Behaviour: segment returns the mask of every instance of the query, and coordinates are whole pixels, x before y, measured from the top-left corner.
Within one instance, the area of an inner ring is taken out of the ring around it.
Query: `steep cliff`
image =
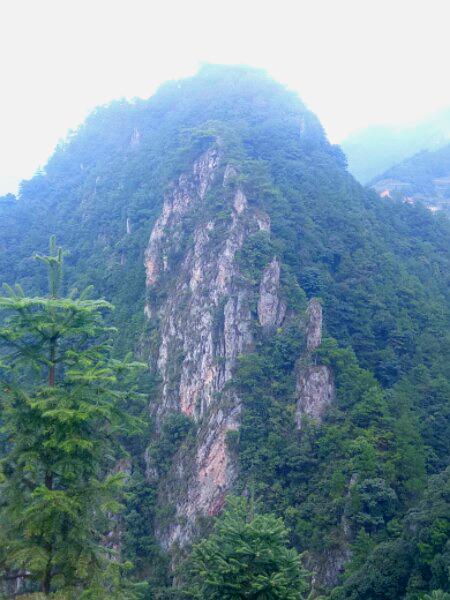
[[[286,312],[286,303],[280,297],[280,264],[278,258],[273,258],[271,262],[264,269],[261,280],[258,304],[258,316],[260,325],[264,328],[269,329],[282,325]]]
[[[227,442],[228,433],[239,429],[242,402],[233,383],[237,359],[254,351],[261,336],[270,336],[283,324],[288,306],[282,296],[280,278],[281,262],[275,255],[256,273],[257,285],[241,272],[239,252],[248,241],[261,231],[270,238],[270,218],[266,213],[249,205],[236,168],[223,159],[220,145],[215,144],[194,162],[190,171],[182,174],[166,193],[161,214],[154,224],[145,256],[147,299],[144,311],[152,330],[158,331],[158,343],[150,354],[149,363],[160,378],[158,400],[154,408],[156,440],[166,418],[180,411],[195,423],[195,434],[187,439],[172,458],[168,472],[162,478],[149,458],[148,476],[158,482],[159,502],[173,508],[170,517],[157,525],[157,535],[164,547],[169,548],[175,544],[183,546],[194,537],[202,518],[217,515],[238,476],[235,460],[230,453]],[[306,349],[299,361],[307,365],[299,369],[297,388],[298,397],[296,418],[298,429],[304,416],[320,422],[334,396],[334,383],[330,367],[313,365],[313,354],[322,341],[322,307],[316,298],[309,302],[304,320],[290,308],[289,320],[300,320],[305,333]],[[210,208],[218,201],[223,209],[219,215]]]
[[[237,180],[234,168],[221,160],[220,148],[215,146],[202,155],[193,165],[191,172],[182,175],[166,194],[161,215],[154,225],[145,257],[148,297],[145,313],[159,333],[159,344],[150,361],[161,378],[160,393],[155,410],[157,429],[170,413],[180,411],[196,422],[196,436],[179,450],[167,476],[160,485],[160,498],[174,507],[175,514],[166,527],[158,527],[158,535],[166,548],[177,542],[182,545],[192,538],[197,517],[215,515],[220,510],[236,476],[235,466],[230,458],[226,443],[227,433],[239,427],[240,399],[229,386],[238,356],[251,350],[253,342],[251,304],[251,290],[239,271],[236,256],[248,236],[260,231],[269,232],[269,216],[248,206],[247,199]],[[282,309],[276,293],[279,280],[279,264],[274,260],[263,275],[258,311],[263,325],[279,322]],[[220,197],[226,216],[221,218],[207,207],[211,196]]]

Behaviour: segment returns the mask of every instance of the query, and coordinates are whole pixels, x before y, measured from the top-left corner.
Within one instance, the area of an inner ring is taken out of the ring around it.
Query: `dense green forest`
[[[167,83],[150,100],[122,101],[98,109],[55,152],[43,171],[21,185],[19,197],[0,198],[0,279],[11,286],[18,282],[30,297],[47,295],[46,272],[35,265],[34,252],[46,252],[50,234],[65,248],[64,296],[93,284],[93,295],[116,305],[106,322],[117,329],[106,359],[119,361],[130,351],[138,361],[147,362],[149,339],[158,339],[144,319],[145,287],[144,255],[152,228],[161,212],[165,191],[209,147],[218,145],[226,161],[234,165],[250,205],[270,215],[271,237],[262,232],[248,237],[238,255],[240,272],[247,288],[257,289],[261,272],[275,254],[280,260],[282,293],[293,316],[269,336],[257,330],[252,352],[241,356],[231,385],[242,400],[241,426],[227,438],[239,469],[233,492],[250,500],[232,499],[223,516],[204,524],[205,539],[176,559],[173,573],[170,556],[158,545],[158,521],[168,517],[145,466],[149,455],[163,478],[176,452],[195,434],[197,424],[178,411],[168,416],[157,438],[152,437],[152,409],[159,401],[158,379],[150,373],[136,375],[130,386],[138,391],[139,400],[130,398],[120,407],[133,417],[129,432],[121,430],[118,442],[131,461],[121,512],[123,580],[131,584],[121,592],[123,598],[304,598],[312,588],[313,597],[359,600],[445,598],[450,591],[450,327],[450,221],[422,207],[382,198],[359,184],[346,170],[346,159],[340,148],[329,144],[319,123],[295,95],[257,71],[238,67],[205,67],[194,78]],[[306,346],[300,320],[309,298],[319,297],[324,310],[325,337],[311,360],[333,370],[337,394],[322,424],[306,423],[300,433],[295,426],[295,367]],[[234,567],[257,543],[265,559],[253,580]],[[209,210],[227,222],[230,218],[217,185],[208,196]],[[229,590],[221,587],[231,576],[242,583]],[[3,576],[12,577],[4,563]]]

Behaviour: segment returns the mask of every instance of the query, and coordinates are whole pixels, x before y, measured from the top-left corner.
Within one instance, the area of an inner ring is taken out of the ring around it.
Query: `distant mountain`
[[[406,159],[423,150],[436,150],[450,142],[450,107],[434,114],[429,118],[414,125],[400,127],[390,126],[372,126],[351,135],[340,145],[347,157],[350,172],[363,184],[368,182],[381,173]]]
[[[433,151],[422,151],[410,158],[393,167],[374,179],[370,184],[378,193],[384,197],[399,198],[408,203],[422,203],[432,211],[442,210],[450,214],[450,143],[439,150]]]

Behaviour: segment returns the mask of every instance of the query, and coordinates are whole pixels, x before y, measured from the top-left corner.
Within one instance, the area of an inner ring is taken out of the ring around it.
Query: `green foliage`
[[[283,499],[282,487],[279,482],[282,476],[284,485],[290,486],[286,480],[290,469],[284,463],[297,455],[296,446],[298,441],[292,436],[294,417],[292,402],[292,395],[294,388],[293,368],[304,344],[304,337],[299,325],[294,324],[278,331],[271,338],[262,340],[257,353],[240,357],[236,375],[236,385],[244,402],[239,433],[232,446],[238,457],[243,487],[249,481],[257,482],[256,492],[267,494],[265,498],[271,511],[279,503],[279,509],[287,503],[287,495]]]
[[[124,478],[123,473],[114,470],[119,433],[136,429],[138,424],[123,411],[124,404],[135,394],[126,377],[142,365],[128,359],[121,361],[111,358],[109,339],[112,330],[103,323],[103,313],[113,307],[104,301],[87,299],[87,292],[63,298],[59,296],[62,271],[62,253],[52,241],[50,256],[39,257],[47,266],[50,278],[48,297],[27,297],[19,286],[7,289],[8,295],[0,298],[0,308],[6,313],[0,331],[2,364],[1,369],[2,436],[4,451],[2,466],[0,522],[2,576],[7,578],[25,572],[28,580],[39,585],[44,594],[56,590],[88,589],[113,558],[113,552],[103,543],[105,534],[115,527],[110,517],[120,510],[120,493]]]
[[[355,522],[363,527],[363,531],[375,532],[381,527],[385,527],[388,520],[392,518],[395,512],[397,501],[397,497],[392,488],[388,487],[385,481],[379,477],[375,479],[366,479],[360,483],[352,487],[350,491],[352,499],[351,513]]]
[[[423,596],[423,600],[450,600],[450,594],[442,591],[443,590],[435,590],[430,593]]]
[[[353,351],[349,348],[342,348],[331,338],[326,337],[313,359],[319,364],[329,365],[334,375],[337,396],[321,427],[305,423],[300,434],[294,428],[295,399],[294,382],[291,378],[296,358],[304,352],[303,339],[297,330],[280,331],[257,347],[258,353],[241,358],[237,372],[236,383],[243,402],[242,423],[239,433],[232,436],[230,447],[238,456],[242,490],[251,482],[257,496],[265,507],[284,517],[292,529],[292,538],[299,550],[308,550],[320,557],[326,547],[330,552],[341,545],[345,521],[348,540],[355,540],[355,555],[349,567],[349,573],[363,564],[372,548],[394,532],[396,521],[416,499],[418,490],[424,484],[426,451],[418,435],[418,427],[408,403],[391,402],[392,396],[384,392],[371,373],[360,367]]]
[[[270,514],[253,514],[253,506],[243,498],[229,497],[226,509],[215,525],[214,532],[207,538],[195,545],[187,565],[187,577],[189,581],[186,587],[186,597],[213,600],[236,600],[245,598],[263,600],[301,600],[307,590],[305,573],[301,566],[300,557],[294,549],[288,548],[288,533],[281,520]]]
[[[191,419],[183,413],[180,412],[169,415],[162,425],[161,433],[158,440],[151,446],[149,454],[153,459],[158,470],[161,475],[165,474],[170,466],[172,457],[179,448],[186,437],[193,428],[193,423]]]
[[[330,597],[334,600],[372,600],[379,599],[394,600],[401,598],[412,600],[424,597],[424,592],[438,589],[447,594],[450,592],[450,486],[450,470],[448,469],[441,474],[432,477],[425,495],[418,505],[405,515],[399,536],[378,545],[368,552],[366,560],[362,563],[360,554],[350,569],[348,577],[342,586],[334,591]]]
[[[262,231],[247,237],[237,257],[239,267],[241,272],[248,280],[253,285],[259,282],[261,273],[263,269],[270,261],[274,255],[275,249],[268,233]]]

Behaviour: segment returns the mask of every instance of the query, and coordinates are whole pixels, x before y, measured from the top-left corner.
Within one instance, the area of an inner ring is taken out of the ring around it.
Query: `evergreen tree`
[[[53,237],[50,255],[36,257],[47,266],[49,274],[49,295],[45,297],[27,297],[19,286],[7,287],[7,295],[0,298],[0,309],[5,313],[0,328],[0,364],[3,450],[0,511],[1,573],[4,580],[20,578],[25,589],[41,591],[46,596],[55,591],[63,591],[71,597],[98,584],[99,578],[115,560],[112,547],[108,549],[105,534],[115,529],[112,517],[120,508],[120,491],[125,476],[116,468],[119,433],[132,430],[137,424],[123,412],[123,406],[134,392],[132,387],[124,391],[124,383],[139,365],[128,358],[122,362],[112,358],[109,339],[113,331],[104,324],[104,312],[113,309],[107,301],[87,299],[89,291],[60,298],[63,256],[61,249],[57,249]],[[105,596],[112,597],[112,591],[106,583]]]
[[[210,536],[195,545],[189,561],[190,584],[187,593],[190,598],[214,600],[236,600],[240,599],[265,600],[300,600],[306,590],[305,575],[300,562],[300,557],[296,551],[287,547],[288,532],[281,519],[271,514],[254,515],[252,505],[243,498],[237,497],[230,497],[225,511],[216,523],[214,531]]]

